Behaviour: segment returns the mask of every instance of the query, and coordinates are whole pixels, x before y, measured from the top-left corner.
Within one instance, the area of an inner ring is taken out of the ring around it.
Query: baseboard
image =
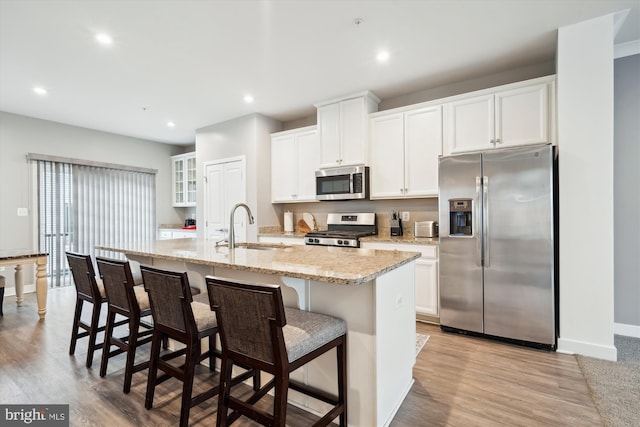
[[[439,317],[435,316],[425,315],[427,314],[416,313],[416,320],[425,323],[429,323],[439,325],[440,321]]]
[[[30,284],[32,285],[24,285],[23,292],[25,294],[30,293],[34,293],[36,289],[35,288],[35,284]],[[5,290],[5,297],[10,296],[15,296],[16,294],[15,287],[6,287]]]
[[[614,345],[609,346],[567,339],[558,338],[557,348],[557,352],[568,354],[578,354],[595,358],[613,361],[617,361],[617,349]]]
[[[630,325],[626,324],[614,323],[614,334],[619,335],[637,338],[640,338],[640,325]]]

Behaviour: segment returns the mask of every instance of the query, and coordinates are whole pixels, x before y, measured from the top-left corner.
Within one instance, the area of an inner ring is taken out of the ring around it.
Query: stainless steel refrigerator
[[[442,328],[468,331],[556,348],[556,336],[554,206],[554,148],[548,144],[527,147],[441,157],[439,163],[439,211],[440,245],[439,269],[440,279],[440,320]]]

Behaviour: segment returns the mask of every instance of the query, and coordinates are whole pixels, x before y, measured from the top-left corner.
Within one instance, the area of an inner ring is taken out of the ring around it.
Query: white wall
[[[614,15],[608,15],[558,29],[557,73],[559,158],[560,268],[560,335],[557,349],[615,361],[618,355],[613,344],[613,95],[613,61]]]
[[[34,248],[34,232],[32,224],[37,214],[37,206],[32,205],[33,192],[29,164],[26,159],[27,153],[47,154],[51,155],[157,169],[156,188],[156,219],[158,224],[180,222],[180,213],[171,207],[171,163],[170,156],[183,152],[180,146],[165,144],[87,129],[4,112],[0,112],[0,250],[22,248]],[[33,282],[34,275],[25,267],[24,280],[27,287]],[[17,217],[17,208],[29,208],[29,215],[25,217]],[[13,274],[7,274],[6,270],[2,273],[7,279],[8,286],[13,286]]]
[[[640,54],[615,59],[615,105],[614,128],[615,139],[614,150],[614,216],[615,220],[614,251],[615,278],[614,297],[615,333],[640,337],[640,262],[640,228],[637,223],[640,218],[640,127]]]
[[[216,160],[235,157],[242,155],[246,156],[247,186],[247,198],[246,202],[250,207],[256,221],[256,226],[247,228],[247,237],[249,241],[257,241],[257,227],[277,223],[276,211],[270,200],[270,134],[281,130],[281,123],[277,121],[258,114],[253,114],[202,128],[196,130],[196,154],[198,183],[197,184],[197,200],[204,200],[204,163]],[[198,233],[198,237],[204,237],[204,227],[200,227]],[[197,216],[204,219],[204,212],[198,211]],[[204,209],[200,203],[198,209]]]

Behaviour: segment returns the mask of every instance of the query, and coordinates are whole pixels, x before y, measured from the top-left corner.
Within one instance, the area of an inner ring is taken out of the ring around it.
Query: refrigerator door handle
[[[482,178],[480,176],[476,176],[476,188],[475,207],[472,212],[473,216],[473,228],[475,236],[476,244],[476,265],[482,268],[482,248],[481,244],[482,240],[482,234],[480,231],[480,195],[482,182]]]
[[[488,185],[489,185],[487,176],[483,176],[482,182],[483,202],[483,240],[484,266],[485,268],[490,267],[490,247],[489,240],[490,235],[489,224],[489,214],[488,191]]]

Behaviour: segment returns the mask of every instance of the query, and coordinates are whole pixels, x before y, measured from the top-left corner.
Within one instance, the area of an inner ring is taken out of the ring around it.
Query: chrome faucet
[[[235,210],[239,207],[244,207],[247,212],[249,219],[249,224],[254,224],[254,219],[251,212],[249,206],[244,203],[239,203],[234,206],[231,211],[230,215],[230,219],[229,234],[228,241],[229,249],[234,249],[235,247],[234,219]]]

